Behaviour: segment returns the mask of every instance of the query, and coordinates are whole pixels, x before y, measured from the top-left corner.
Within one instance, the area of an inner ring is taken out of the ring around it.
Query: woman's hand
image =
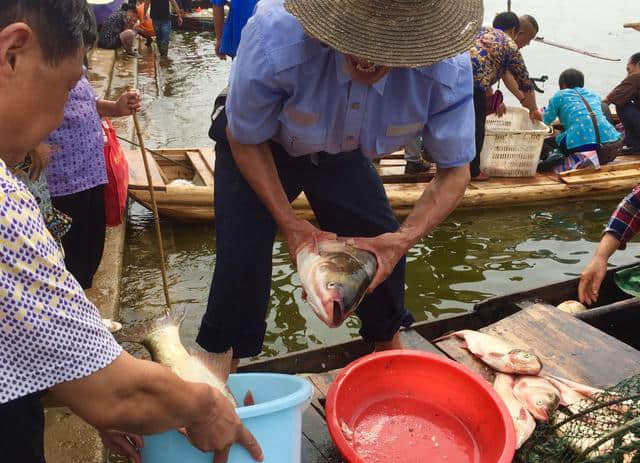
[[[49,163],[51,154],[58,150],[58,147],[44,143],[40,143],[36,148],[29,153],[32,164],[29,173],[29,177],[33,182],[39,179],[46,169]]]
[[[144,441],[142,436],[115,431],[98,430],[99,434],[104,446],[118,455],[132,459],[136,463],[142,463],[142,458],[139,449],[144,447]]]
[[[141,105],[140,98],[140,92],[136,89],[132,89],[123,93],[116,102],[115,105],[116,117],[121,116],[127,116],[132,114],[140,110]]]
[[[600,287],[607,271],[607,261],[604,259],[596,255],[581,274],[578,291],[580,302],[587,305],[591,305],[597,301]]]

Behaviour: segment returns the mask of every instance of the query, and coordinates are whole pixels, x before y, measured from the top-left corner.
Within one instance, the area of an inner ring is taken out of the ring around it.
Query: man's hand
[[[596,254],[581,274],[578,291],[580,303],[581,302],[589,306],[597,301],[601,284],[606,274],[607,268],[607,261]]]
[[[255,461],[263,461],[263,452],[255,438],[243,425],[230,401],[217,391],[213,391],[216,395],[216,405],[207,418],[186,428],[187,437],[192,444],[203,452],[215,452],[213,463],[227,463],[231,446],[236,443],[244,446]]]
[[[183,24],[183,17],[181,12],[178,12],[177,19],[177,23],[180,28]]]
[[[543,118],[541,113],[539,109],[534,109],[536,110],[529,110],[529,116],[531,121],[533,122],[538,121],[542,122],[543,120]]]
[[[346,240],[346,242],[356,247],[373,253],[376,257],[378,265],[377,272],[372,281],[368,289],[369,293],[373,292],[376,288],[388,278],[399,261],[408,251],[410,246],[399,231],[394,233],[387,233],[371,238],[351,238]]]
[[[216,38],[215,45],[215,53],[217,57],[221,60],[225,60],[227,59],[227,55],[223,53],[220,52],[221,42],[221,40],[217,40]]]
[[[99,430],[99,434],[104,446],[106,447],[118,455],[129,458],[135,463],[142,463],[142,458],[139,449],[144,447],[144,441],[142,436],[115,431],[111,431]]]
[[[116,117],[123,116],[127,116],[132,114],[140,110],[141,105],[140,98],[140,92],[136,89],[132,89],[123,93],[115,103],[115,107]]]
[[[299,250],[306,244],[314,241],[329,240],[333,240],[337,239],[337,235],[333,233],[323,231],[317,228],[307,221],[301,219],[297,219],[289,225],[282,228],[288,248],[291,261],[295,266],[297,261],[296,257]]]
[[[44,143],[40,143],[36,148],[29,153],[32,164],[29,173],[29,177],[33,182],[39,179],[46,169],[50,160],[50,155],[58,150],[60,148]]]

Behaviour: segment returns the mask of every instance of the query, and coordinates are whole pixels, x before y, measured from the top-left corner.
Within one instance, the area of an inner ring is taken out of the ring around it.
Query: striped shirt
[[[620,242],[619,249],[625,249],[627,242],[631,240],[640,230],[640,185],[638,185],[621,201],[611,216],[604,233],[612,233]]]

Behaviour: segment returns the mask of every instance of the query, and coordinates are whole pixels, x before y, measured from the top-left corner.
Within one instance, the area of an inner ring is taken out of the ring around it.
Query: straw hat
[[[298,19],[307,34],[343,53],[366,59],[376,64],[395,67],[415,67],[426,66],[469,50],[472,45],[474,36],[482,24],[483,12],[482,0],[284,0],[285,9]]]

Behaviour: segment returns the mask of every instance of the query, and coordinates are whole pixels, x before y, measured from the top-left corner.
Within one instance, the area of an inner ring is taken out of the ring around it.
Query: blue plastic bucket
[[[243,423],[254,435],[263,449],[266,463],[301,463],[302,414],[312,399],[313,388],[309,382],[296,376],[277,374],[255,373],[231,374],[227,384],[240,404],[248,390],[252,392],[256,405],[238,408],[237,412]],[[209,463],[213,461],[211,453],[204,453],[195,448],[178,431],[170,431],[161,434],[144,437],[145,445],[141,452],[145,463]],[[255,462],[243,447],[235,444],[231,450],[228,463],[250,463]]]

